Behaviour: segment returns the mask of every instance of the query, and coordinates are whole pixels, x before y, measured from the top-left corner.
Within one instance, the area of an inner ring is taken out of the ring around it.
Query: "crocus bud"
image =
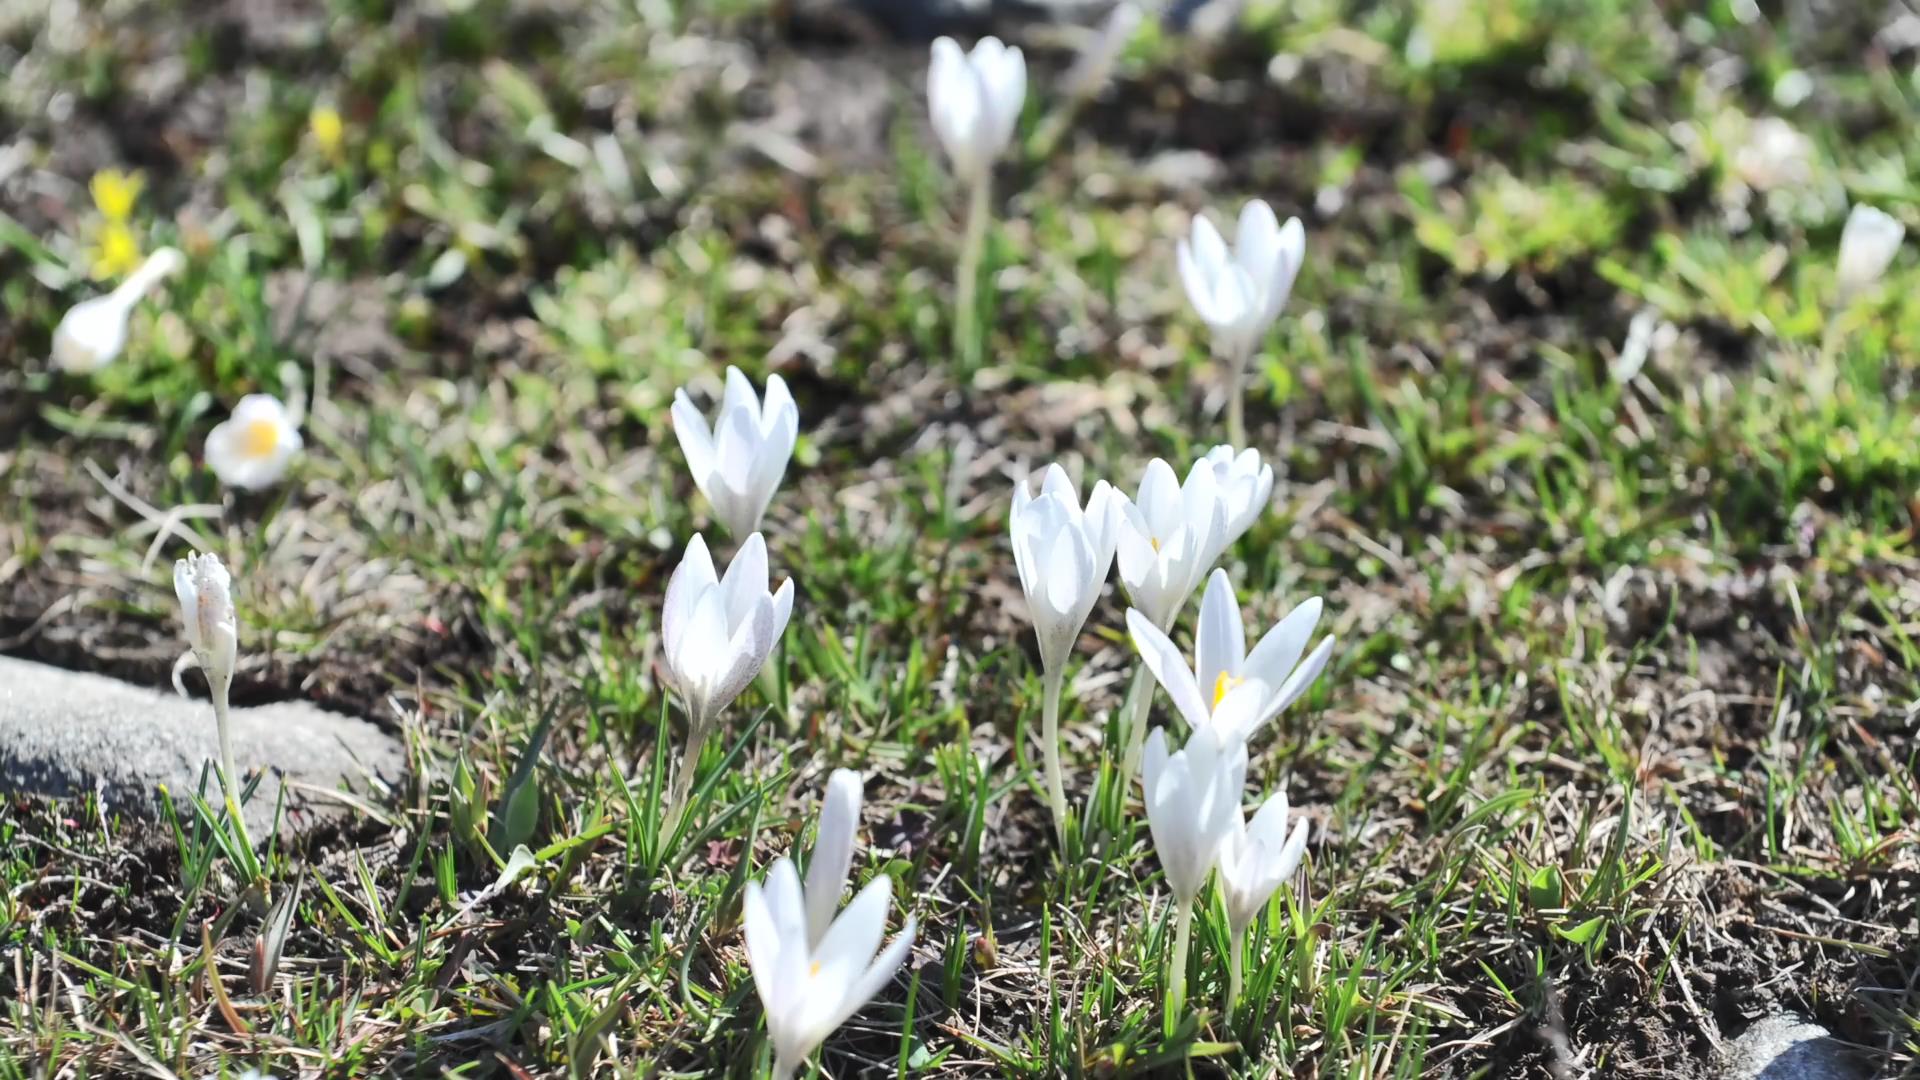
[[[711,427],[683,389],[677,391],[671,414],[674,429],[696,484],[714,509],[714,514],[736,538],[758,532],[763,516],[781,482],[797,442],[799,412],[784,382],[777,374],[768,376],[764,397],[756,394],[746,376],[735,367],[728,367],[722,405]]]
[[[184,257],[175,248],[165,247],[157,250],[119,286],[108,294],[83,301],[70,308],[55,329],[52,342],[52,362],[60,369],[77,374],[91,373],[112,362],[125,347],[128,321],[133,308],[159,280],[177,271],[184,263]]]
[[[970,52],[963,52],[952,38],[942,37],[933,42],[928,80],[928,98],[931,123],[958,176],[969,184],[982,182],[1011,139],[1026,94],[1026,67],[1021,49],[1007,46],[995,37],[983,37]]]
[[[1843,228],[1839,248],[1837,269],[1840,298],[1843,303],[1874,284],[1882,277],[1898,250],[1904,236],[1905,226],[1882,210],[1858,203],[1852,209]]]
[[[195,554],[175,562],[174,581],[188,641],[197,661],[218,696],[233,678],[237,660],[237,622],[231,594],[231,578],[216,554]]]

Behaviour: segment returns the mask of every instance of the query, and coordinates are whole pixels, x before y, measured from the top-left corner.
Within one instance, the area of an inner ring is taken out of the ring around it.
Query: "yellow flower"
[[[89,185],[96,207],[109,222],[125,222],[129,218],[134,205],[142,191],[144,180],[140,173],[123,173],[115,169],[107,169],[94,174]]]
[[[122,277],[138,268],[142,260],[139,242],[123,222],[110,219],[99,228],[92,252],[91,275],[98,280],[110,280]]]
[[[344,132],[344,122],[339,112],[331,106],[317,104],[311,111],[309,119],[309,130],[315,145],[324,156],[330,159],[337,159],[340,155]]]

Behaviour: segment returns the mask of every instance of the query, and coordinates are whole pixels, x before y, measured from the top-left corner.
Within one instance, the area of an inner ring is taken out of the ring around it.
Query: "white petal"
[[[200,633],[197,590],[195,586],[193,565],[189,559],[178,559],[174,568],[174,581],[177,597],[181,607],[182,618],[189,644],[198,650],[206,648]]]
[[[725,598],[729,632],[743,623],[750,614],[755,603],[768,595],[768,557],[763,534],[756,532],[749,535],[727,568],[720,582],[720,587]]]
[[[792,579],[784,580],[772,596],[773,606],[772,638],[775,643],[783,638],[785,629],[789,623],[794,601],[794,587]]]
[[[715,465],[715,451],[712,434],[706,419],[693,404],[685,390],[677,390],[670,412],[675,433],[693,479],[703,494],[708,492],[708,478]]]
[[[813,955],[814,961],[821,966],[824,983],[850,988],[869,965],[880,947],[891,902],[891,878],[881,873],[860,891],[839,916],[832,920]]]
[[[1882,276],[1896,254],[1904,236],[1905,226],[1882,210],[1862,204],[1856,204],[1850,212],[1842,231],[1838,257],[1838,276],[1843,297],[1872,284]]]
[[[1211,713],[1184,659],[1168,637],[1143,614],[1136,609],[1129,609],[1126,616],[1128,629],[1143,662],[1167,691],[1176,708],[1191,728],[1197,729],[1208,725]]]
[[[831,775],[820,813],[816,841],[809,861],[805,891],[810,946],[818,948],[834,916],[847,883],[859,821],[862,797],[862,779],[860,773],[840,768]]]
[[[1205,215],[1196,215],[1192,221],[1190,233],[1194,260],[1211,277],[1231,259],[1223,238],[1218,230]]]
[[[1211,699],[1222,677],[1239,677],[1245,657],[1244,634],[1240,610],[1225,570],[1215,569],[1210,577],[1202,600],[1196,634],[1196,673],[1198,687],[1203,695]]]
[[[710,554],[702,536],[696,533],[688,544],[682,559],[670,576],[664,599],[662,621],[662,634],[669,657],[675,652],[685,632],[693,604],[701,592],[717,583]]]
[[[1274,715],[1291,705],[1309,689],[1327,664],[1335,643],[1334,637],[1329,634],[1293,672],[1277,691],[1275,701],[1269,708]]]
[[[853,986],[848,997],[852,1004],[848,1013],[871,1001],[894,975],[908,957],[916,935],[916,920],[910,915],[906,920],[900,933],[873,961]]]
[[[1262,679],[1276,687],[1282,686],[1293,671],[1310,638],[1322,611],[1322,600],[1318,597],[1312,597],[1298,605],[1263,636],[1246,659],[1244,670],[1248,675]]]

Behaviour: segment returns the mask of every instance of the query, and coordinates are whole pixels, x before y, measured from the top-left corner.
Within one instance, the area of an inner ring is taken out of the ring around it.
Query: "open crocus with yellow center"
[[[204,451],[207,463],[224,485],[245,490],[258,490],[273,486],[283,478],[290,464],[303,448],[303,440],[295,422],[285,405],[272,395],[254,394],[242,398],[228,420],[216,425],[208,434]]]
[[[909,915],[900,934],[883,951],[880,947],[891,903],[891,879],[883,874],[872,880],[836,918],[840,898],[847,883],[861,803],[861,776],[849,770],[837,770],[830,779],[804,889],[790,858],[780,857],[769,871],[764,885],[749,881],[744,894],[745,936],[749,964],[774,1046],[773,1076],[778,1080],[790,1077],[831,1033],[884,987],[908,956],[915,936],[915,921]]]
[[[1127,626],[1142,660],[1173,701],[1176,708],[1192,729],[1211,728],[1227,738],[1244,740],[1306,693],[1328,662],[1335,640],[1327,635],[1304,661],[1300,660],[1321,613],[1322,601],[1316,597],[1301,603],[1267,633],[1249,654],[1246,648],[1240,610],[1224,570],[1213,571],[1203,598],[1196,641],[1196,659],[1192,668],[1165,633],[1135,609],[1127,613]]]

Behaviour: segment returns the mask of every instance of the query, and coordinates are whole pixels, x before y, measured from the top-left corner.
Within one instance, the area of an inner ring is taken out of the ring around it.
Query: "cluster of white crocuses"
[[[1241,613],[1226,572],[1212,566],[1255,522],[1271,497],[1273,473],[1255,451],[1219,446],[1194,463],[1183,483],[1164,460],[1151,461],[1133,499],[1102,481],[1094,483],[1084,508],[1064,468],[1049,466],[1036,497],[1024,482],[1016,486],[1009,524],[1016,565],[1035,628],[1043,672],[1042,750],[1048,795],[1059,840],[1067,838],[1068,810],[1060,761],[1059,718],[1066,663],[1114,564],[1130,605],[1124,619],[1140,660],[1126,701],[1119,775],[1127,781],[1135,774],[1143,744],[1145,804],[1155,847],[1178,905],[1169,1007],[1181,1008],[1193,901],[1217,867],[1232,929],[1229,1006],[1238,993],[1245,929],[1298,865],[1306,838],[1303,822],[1285,836],[1286,797],[1276,794],[1247,827],[1240,808],[1249,738],[1307,692],[1333,653],[1331,635],[1306,652],[1323,606],[1317,597],[1299,604],[1248,651]],[[1166,691],[1189,733],[1185,748],[1170,753],[1163,728],[1144,739],[1149,675]],[[1198,621],[1194,660],[1190,664],[1168,635],[1201,578],[1208,579]]]
[[[279,483],[303,448],[298,416],[277,398],[266,393],[243,396],[228,418],[210,429],[204,445],[205,462],[224,486],[244,490],[261,490]],[[180,250],[163,246],[152,253],[134,272],[109,293],[81,301],[67,311],[52,335],[51,360],[55,367],[76,375],[90,375],[112,364],[126,348],[132,312],[162,281],[180,271],[186,263]]]
[[[688,721],[687,741],[663,819],[663,834],[670,840],[685,812],[703,747],[726,709],[753,681],[772,657],[792,614],[794,587],[790,579],[771,592],[767,544],[758,530],[797,445],[798,409],[780,376],[770,374],[763,397],[739,370],[728,368],[719,412],[710,425],[684,389],[678,392],[671,413],[676,434],[696,485],[731,536],[745,537],[724,574],[717,573],[704,538],[696,533],[668,583],[662,620],[664,679],[680,700]],[[891,899],[891,878],[878,874],[836,918],[850,872],[862,798],[860,774],[838,769],[830,779],[804,886],[790,858],[778,858],[762,883],[748,882],[744,904],[746,952],[774,1050],[773,1077],[789,1078],[827,1037],[883,987],[908,956],[915,935],[913,918],[883,951],[880,947]]]

